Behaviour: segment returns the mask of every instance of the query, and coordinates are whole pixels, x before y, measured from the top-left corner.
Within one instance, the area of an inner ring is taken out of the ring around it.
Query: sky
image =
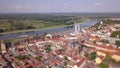
[[[120,0],[0,0],[0,13],[34,13],[49,12],[120,12]]]

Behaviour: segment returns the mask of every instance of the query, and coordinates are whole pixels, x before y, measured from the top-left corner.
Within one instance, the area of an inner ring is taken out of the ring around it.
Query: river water
[[[29,35],[30,36],[38,34],[49,33],[58,32],[70,30],[74,30],[74,27],[60,27],[58,28],[46,29],[33,31],[27,32],[15,33],[5,34],[0,36],[0,39],[3,39],[14,38],[24,35]],[[90,27],[99,22],[99,20],[90,20],[79,24],[80,26],[80,28],[86,28]]]

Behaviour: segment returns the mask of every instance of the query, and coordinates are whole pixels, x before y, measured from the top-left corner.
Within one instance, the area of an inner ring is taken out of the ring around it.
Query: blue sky
[[[120,0],[0,0],[0,13],[12,13],[10,12],[15,13],[13,12],[17,13],[15,12],[21,13],[25,13],[30,12],[28,13],[35,12],[39,12],[37,13],[42,12],[120,12]]]

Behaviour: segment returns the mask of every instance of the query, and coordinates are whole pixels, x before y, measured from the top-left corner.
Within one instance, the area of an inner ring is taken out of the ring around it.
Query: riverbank
[[[60,28],[72,26],[74,25],[61,25],[63,26],[58,26],[50,27],[39,29],[34,29],[24,30],[20,30],[7,32],[0,33],[0,35],[9,34],[17,33],[28,32],[32,32],[40,30],[52,29],[56,28]]]
[[[70,30],[74,30],[74,29],[73,25],[68,25],[70,26],[63,25],[65,26],[60,26],[48,28],[40,29],[34,29],[30,30],[18,31],[19,32],[15,31],[17,32],[4,33],[4,34],[0,36],[0,39],[6,39],[11,38],[15,38],[26,35],[31,36],[33,36],[37,34],[51,33],[57,32],[61,32]],[[93,26],[94,24],[99,22],[99,20],[90,20],[90,21],[79,23],[80,27],[81,28],[85,28]],[[77,24],[77,23],[76,22],[76,24]]]

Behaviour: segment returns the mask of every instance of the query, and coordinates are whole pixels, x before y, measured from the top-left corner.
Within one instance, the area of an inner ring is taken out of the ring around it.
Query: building
[[[81,25],[77,24],[74,23],[75,32],[76,34],[80,32],[80,26]]]
[[[1,49],[2,53],[6,53],[6,45],[3,43],[1,43]]]

